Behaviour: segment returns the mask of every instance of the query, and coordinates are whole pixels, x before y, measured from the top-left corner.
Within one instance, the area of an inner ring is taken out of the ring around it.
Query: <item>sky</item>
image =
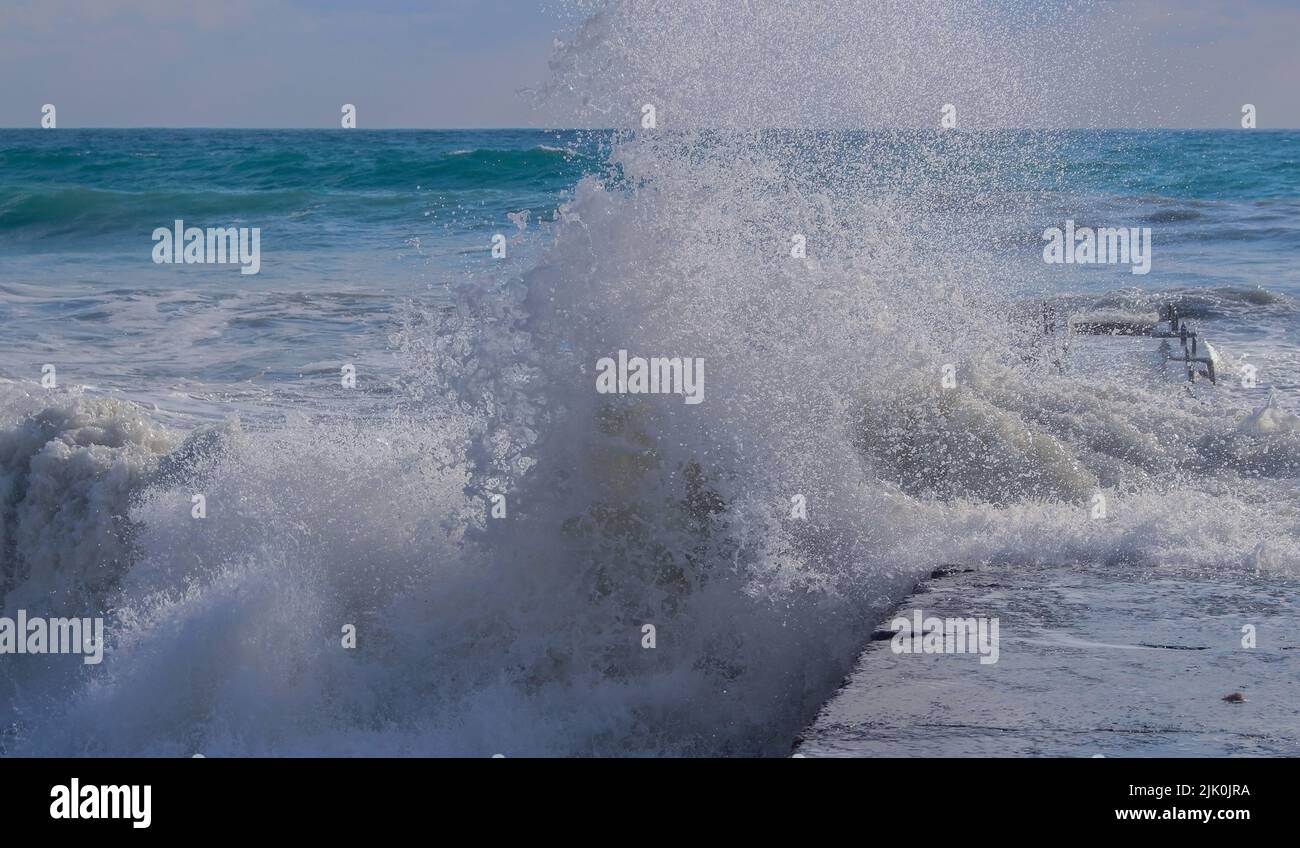
[[[44,103],[56,104],[59,127],[338,127],[342,104],[355,103],[360,128],[437,128],[558,126],[564,119],[537,110],[527,91],[546,82],[555,38],[568,38],[578,21],[567,0],[223,0],[214,3],[174,0],[0,0],[0,127],[35,127]],[[1242,103],[1256,105],[1259,127],[1300,127],[1300,3],[1295,0],[1100,0],[1130,31],[1123,48],[1098,43],[1097,50],[1138,51],[1143,72],[1133,101],[1158,100],[1162,108],[1119,112],[1105,126],[1236,127]],[[1003,0],[1013,13],[1019,0]],[[859,0],[868,15],[871,0]]]

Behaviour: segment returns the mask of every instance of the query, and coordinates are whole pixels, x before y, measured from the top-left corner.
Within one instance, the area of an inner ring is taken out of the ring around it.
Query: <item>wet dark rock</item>
[[[960,573],[971,573],[976,570],[972,568],[966,568],[959,565],[947,564],[933,570],[930,575],[930,579],[938,579]]]

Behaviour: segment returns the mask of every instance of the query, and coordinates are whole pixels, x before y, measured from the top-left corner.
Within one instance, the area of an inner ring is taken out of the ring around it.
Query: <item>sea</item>
[[[103,662],[40,654],[0,656],[0,751],[9,755],[786,755],[917,579],[944,565],[995,570],[1000,583],[1040,592],[1045,570],[1119,584],[1149,602],[1154,580],[1251,588],[1232,597],[1294,600],[1300,574],[1300,132],[1285,130],[688,130],[666,126],[616,130],[0,129],[0,615],[103,617]],[[1141,322],[1171,304],[1220,358],[1215,381],[1151,365],[1159,342],[1141,337],[1072,338],[1070,365],[1043,354],[1044,314],[1116,313]],[[702,359],[703,398],[597,391],[598,361],[625,355]],[[1128,263],[1046,263],[1044,232],[1067,223],[1148,232],[1149,272]],[[183,227],[259,228],[260,264],[155,262],[156,233]],[[1115,601],[1107,627],[1140,641],[1147,609]],[[912,730],[913,751],[991,753],[989,748]],[[1220,609],[1226,648],[1253,611]],[[1197,615],[1192,589],[1169,598],[1169,611]],[[1259,614],[1284,632],[1298,623],[1275,610]],[[1063,679],[1048,663],[1026,690]],[[1088,368],[1091,343],[1112,352]]]

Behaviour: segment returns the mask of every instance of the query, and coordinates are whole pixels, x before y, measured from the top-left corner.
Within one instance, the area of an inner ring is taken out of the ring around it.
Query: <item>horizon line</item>
[[[287,127],[265,126],[82,126],[48,128],[28,125],[0,125],[0,130],[31,130],[45,132],[63,130],[161,130],[240,131],[436,132],[640,132],[636,127],[544,127],[510,126],[478,127],[468,126],[428,127],[323,127],[301,126]],[[1027,126],[975,128],[901,127],[773,127],[751,128],[723,127],[686,127],[678,131],[793,132],[845,132],[924,131],[968,133],[1019,131],[1074,131],[1141,132],[1161,131],[1176,132],[1237,131],[1247,132],[1298,131],[1300,127],[1263,127],[1245,128],[1236,126],[1180,127],[1173,126],[1133,127],[1112,126],[1104,127],[1061,127]],[[656,132],[669,133],[675,131],[660,127]]]

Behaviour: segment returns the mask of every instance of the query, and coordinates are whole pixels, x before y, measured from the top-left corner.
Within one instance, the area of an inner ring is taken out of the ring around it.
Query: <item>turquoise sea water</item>
[[[404,297],[433,298],[466,276],[491,271],[491,236],[519,231],[509,214],[527,210],[533,231],[569,198],[584,173],[609,174],[604,158],[612,134],[545,131],[0,130],[0,322],[0,376],[19,380],[53,357],[79,371],[86,382],[151,390],[160,382],[239,383],[261,373],[271,380],[293,380],[305,365],[348,349],[380,347],[393,306]],[[787,133],[791,170],[805,168],[810,187],[836,180],[836,168],[856,165],[874,168],[880,192],[911,191],[910,177],[922,150],[933,172],[934,149],[951,153],[952,191],[932,198],[939,214],[992,216],[1000,231],[979,230],[1007,264],[1006,295],[1095,293],[1132,288],[1172,292],[1198,288],[1196,312],[1233,319],[1221,330],[1247,339],[1296,342],[1296,313],[1291,307],[1240,302],[1245,291],[1300,297],[1300,134],[1294,132],[1079,131],[1061,134],[1010,132],[936,138],[932,133],[894,133],[882,160],[878,135],[843,133],[830,136],[843,155],[832,163],[800,159],[800,134]],[[1156,247],[1151,274],[1139,278],[1120,268],[1060,269],[1042,265],[1039,232],[1068,218],[1115,226],[1151,226]],[[261,227],[261,273],[240,276],[235,266],[153,265],[151,232],[180,218],[190,227]],[[1007,150],[1044,148],[1042,160]]]
[[[436,296],[450,277],[485,268],[492,234],[512,226],[506,214],[523,209],[554,210],[590,162],[568,151],[573,134],[540,132],[344,132],[68,130],[49,134],[0,130],[0,318],[5,325],[2,377],[22,378],[35,360],[63,362],[87,383],[150,391],[162,385],[239,383],[262,373],[271,381],[296,379],[303,366],[345,347],[355,355],[383,341],[390,312],[402,298]],[[258,275],[239,275],[238,266],[154,265],[151,233],[178,220],[197,227],[260,227],[263,262]]]

